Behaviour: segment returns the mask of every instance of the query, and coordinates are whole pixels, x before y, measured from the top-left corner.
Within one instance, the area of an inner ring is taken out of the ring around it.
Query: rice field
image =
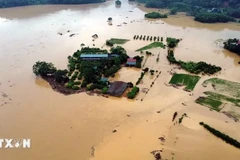
[[[126,39],[122,39],[116,38],[112,38],[108,41],[114,44],[124,44],[130,40]]]
[[[169,83],[170,84],[183,86],[187,86],[183,89],[187,91],[192,91],[195,87],[197,83],[200,79],[200,78],[201,77],[192,75],[186,74],[174,74],[171,79]]]
[[[154,42],[141,48],[135,51],[141,51],[150,49],[155,48],[162,47],[160,48],[165,48],[164,44],[161,42]]]
[[[240,98],[240,83],[230,81],[222,79],[216,78],[212,78],[210,79],[209,79],[205,81],[204,81],[202,85],[205,87],[210,84],[211,84],[216,93],[220,93],[224,95],[226,95],[230,97],[236,98]]]

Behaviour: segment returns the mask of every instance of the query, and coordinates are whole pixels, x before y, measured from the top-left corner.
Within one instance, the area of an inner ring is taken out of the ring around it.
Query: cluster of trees
[[[179,119],[179,124],[181,124],[183,120],[184,117],[187,117],[187,114],[185,112]]]
[[[196,74],[202,73],[207,74],[213,74],[219,71],[221,71],[221,67],[209,64],[208,64],[205,62],[201,61],[196,63],[197,62],[188,61],[190,62],[185,62],[180,60],[176,60],[174,54],[175,53],[171,50],[169,50],[168,53],[167,57],[168,61],[172,64],[176,64],[180,66],[185,70],[191,73]]]
[[[235,39],[229,39],[225,42],[224,43],[224,48],[230,51],[238,54],[239,56],[240,54],[240,39],[233,38]]]
[[[136,59],[136,66],[137,68],[141,68],[142,66],[142,61],[144,57],[143,56],[139,57],[141,56],[136,56],[132,58],[135,59]]]
[[[110,40],[106,40],[106,45],[111,47],[114,46],[114,42],[113,44]]]
[[[121,5],[121,1],[120,0],[116,0],[115,3],[117,5]]]
[[[44,78],[45,77],[50,77],[54,76],[54,74],[57,70],[53,63],[49,63],[41,61],[36,62],[33,66],[33,71],[35,75],[40,76]]]
[[[236,147],[236,148],[240,148],[240,142],[239,142],[235,139],[234,139],[227,135],[217,130],[206,124],[202,122],[198,123],[201,125],[210,132],[214,135],[220,138],[227,143],[232,145]]]
[[[161,41],[159,40],[163,41],[163,37],[156,36],[152,36],[140,35],[134,35],[133,39],[135,40],[139,40],[137,39],[142,40],[146,40],[149,41],[147,40],[153,41],[151,40],[156,41]]]
[[[175,48],[178,44],[180,41],[180,39],[172,38],[171,37],[167,37],[166,42],[167,40],[167,44],[169,48]]]
[[[33,5],[46,4],[81,4],[98,3],[105,2],[105,0],[0,0],[0,8],[12,7],[19,6]]]
[[[135,86],[134,86],[131,91],[127,93],[127,97],[130,99],[131,99],[135,98],[139,91],[139,87]]]
[[[167,14],[161,14],[157,12],[153,12],[145,14],[146,19],[147,18],[151,18],[155,19],[160,18],[167,18],[168,17]]]
[[[204,13],[200,13],[196,14],[194,20],[197,21],[204,23],[214,23],[219,22],[226,23],[230,21],[235,21],[234,18],[233,18],[222,13],[214,13],[202,12]]]
[[[92,90],[96,88],[101,89],[107,86],[106,82],[99,81],[103,74],[105,77],[114,76],[117,71],[121,68],[121,64],[126,63],[128,56],[124,48],[118,46],[111,49],[111,54],[117,54],[119,56],[106,59],[95,60],[87,61],[82,60],[79,58],[82,53],[109,53],[105,50],[102,50],[98,48],[92,48],[86,47],[79,50],[74,53],[73,56],[68,56],[68,70],[57,70],[52,63],[42,62],[37,62],[33,66],[33,71],[36,75],[40,75],[44,78],[46,77],[50,77],[54,78],[57,83],[65,84],[65,87],[70,88],[74,90],[78,90],[81,84],[82,89],[86,87],[88,90]],[[92,83],[92,85],[87,87],[89,83]],[[79,81],[82,80],[82,82]]]
[[[169,8],[170,10],[170,14],[175,14],[178,12],[186,12],[190,15],[194,16],[196,21],[199,21],[204,23],[225,22],[231,21],[235,20],[232,18],[240,18],[240,9],[239,11],[240,5],[240,1],[238,0],[227,0],[229,1],[221,0],[210,0],[212,1],[206,0],[156,0],[137,0],[140,2],[145,3],[145,6],[149,8]],[[215,13],[219,13],[216,16]],[[208,16],[205,19],[204,16]]]

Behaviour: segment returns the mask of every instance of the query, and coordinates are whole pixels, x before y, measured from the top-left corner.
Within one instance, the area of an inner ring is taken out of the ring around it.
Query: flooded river
[[[183,100],[191,101],[192,106],[196,109],[189,108],[189,112],[199,120],[205,118],[217,126],[221,126],[226,117],[217,113],[208,113],[207,109],[195,104],[186,92],[164,86],[164,82],[169,81],[170,76],[165,71],[170,67],[166,60],[166,51],[161,50],[160,63],[152,66],[153,59],[146,63],[147,66],[156,68],[163,71],[163,75],[156,86],[143,101],[130,101],[124,98],[106,98],[94,96],[89,96],[84,93],[70,96],[65,96],[53,91],[47,83],[32,73],[32,66],[37,61],[53,62],[57,68],[63,69],[67,67],[67,56],[79,49],[81,42],[90,47],[102,47],[107,39],[114,38],[132,39],[124,45],[129,55],[133,56],[137,54],[135,50],[147,44],[147,42],[132,40],[134,35],[170,36],[183,39],[175,51],[176,58],[184,60],[203,61],[220,66],[224,69],[218,77],[240,82],[239,65],[240,57],[221,48],[221,39],[240,37],[240,24],[229,23],[225,24],[203,24],[193,21],[192,17],[187,17],[181,14],[173,16],[163,20],[152,21],[145,19],[144,15],[148,10],[133,2],[122,0],[122,7],[116,7],[113,0],[102,4],[80,5],[54,5],[34,6],[0,9],[0,132],[0,138],[31,138],[31,149],[0,149],[0,160],[87,160],[91,158],[105,160],[129,160],[136,159],[141,160],[154,159],[150,152],[160,145],[157,136],[169,134],[169,138],[180,134],[183,129],[189,135],[196,133],[200,138],[194,141],[189,141],[189,145],[198,145],[198,156],[205,152],[204,147],[208,149],[218,146],[219,150],[215,149],[212,154],[205,155],[203,159],[210,160],[226,156],[231,160],[237,160],[240,155],[239,151],[224,144],[213,136],[212,142],[219,141],[215,144],[201,142],[207,137],[204,131],[195,128],[197,122],[189,122],[189,126],[193,126],[194,132],[187,128],[174,129],[170,135],[168,129],[171,125],[171,117],[174,109],[178,109],[178,104]],[[134,70],[122,69],[118,77],[123,80],[136,81],[140,75]],[[240,125],[230,123],[225,127],[240,141],[239,130],[234,129]],[[191,152],[188,157],[184,156],[188,152],[184,150],[178,153],[178,160],[193,159],[195,152]],[[107,21],[108,17],[113,17],[113,26],[108,25]],[[162,116],[155,111],[160,109],[166,110]],[[176,151],[182,147],[172,148],[166,156],[171,155],[171,151]],[[98,34],[99,38],[93,42],[92,34]],[[117,129],[117,133],[112,133],[113,129]],[[156,48],[153,53],[160,53]],[[186,140],[178,143],[184,145]],[[68,36],[75,33],[73,37]],[[208,118],[203,115],[210,115]]]

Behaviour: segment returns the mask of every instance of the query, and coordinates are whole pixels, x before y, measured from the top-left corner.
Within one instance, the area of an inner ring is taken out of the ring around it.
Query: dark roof
[[[136,59],[130,58],[129,59],[128,57],[127,62],[136,62]]]
[[[116,81],[112,83],[107,92],[109,94],[113,96],[118,96],[118,97],[122,95],[127,88],[128,85],[126,85],[128,84],[122,81]]]

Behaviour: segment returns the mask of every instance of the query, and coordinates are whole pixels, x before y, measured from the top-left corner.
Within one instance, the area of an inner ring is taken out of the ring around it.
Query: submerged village
[[[92,47],[86,47],[84,43],[80,44],[81,49],[77,50],[72,56],[68,56],[68,69],[63,70],[59,70],[51,63],[38,61],[33,66],[33,71],[36,75],[40,75],[44,79],[51,85],[52,89],[65,95],[69,95],[84,92],[90,95],[96,95],[108,98],[109,96],[120,97],[126,97],[129,99],[133,99],[143,101],[144,98],[137,99],[138,92],[141,92],[146,95],[154,85],[154,83],[161,73],[161,70],[145,67],[145,64],[149,57],[154,56],[149,50],[156,48],[167,50],[166,58],[170,65],[174,65],[177,70],[185,70],[188,74],[179,73],[179,74],[172,70],[168,72],[173,76],[165,85],[175,87],[176,89],[183,88],[190,96],[194,94],[191,93],[202,76],[210,76],[219,72],[223,69],[219,66],[212,65],[202,61],[197,62],[177,60],[175,57],[174,49],[183,40],[171,37],[166,37],[142,35],[133,35],[132,41],[149,41],[149,44],[136,50],[137,54],[132,57],[128,56],[127,51],[120,45],[122,45],[130,41],[130,39],[113,38],[106,40],[104,46],[110,50]],[[206,88],[210,83],[214,91],[205,91],[203,96],[199,97],[195,102],[202,105],[219,112],[228,104],[240,106],[240,83],[239,83],[217,78],[209,78],[201,85]],[[125,67],[134,69],[139,72],[139,78],[135,80],[125,81],[112,80],[120,69]],[[236,53],[239,54],[240,46],[240,40],[236,39],[230,39],[223,42],[224,48]],[[146,89],[138,86],[144,82],[144,76],[149,76],[152,78],[152,82]],[[239,121],[237,117],[227,112],[223,111],[223,113],[236,121]],[[93,42],[98,39],[98,35],[94,34],[92,37]],[[159,55],[162,53],[158,53],[155,64],[160,61]],[[108,20],[108,22],[112,20],[111,16]]]
[[[37,75],[39,75],[51,85],[52,89],[65,95],[69,95],[84,92],[91,96],[96,95],[106,98],[110,96],[119,97],[125,97],[129,99],[143,101],[145,96],[154,88],[155,82],[160,76],[162,71],[158,69],[146,67],[145,64],[152,55],[157,57],[155,63],[160,62],[160,50],[157,56],[151,52],[151,49],[159,49],[168,50],[165,57],[170,65],[174,65],[175,70],[171,69],[168,73],[173,77],[164,85],[178,89],[182,89],[189,93],[189,96],[193,96],[193,91],[202,76],[209,76],[216,75],[224,69],[219,66],[214,65],[201,61],[197,62],[189,61],[185,61],[175,58],[175,49],[182,40],[181,38],[167,37],[144,35],[133,35],[132,39],[113,38],[107,39],[101,48],[91,47],[85,46],[85,43],[80,44],[80,49],[74,52],[72,56],[67,56],[68,60],[67,69],[63,70],[57,69],[54,64],[42,61],[36,62],[33,66],[33,72]],[[230,81],[225,79],[215,78],[209,78],[202,83],[202,86],[209,89],[210,85],[212,89],[203,92],[203,96],[198,97],[195,102],[210,109],[223,114],[236,122],[239,122],[240,112],[236,110],[240,105],[240,83]],[[203,122],[198,123],[214,135],[220,138],[224,141],[240,149],[240,142]],[[125,67],[132,69],[139,72],[139,78],[128,81],[113,80],[118,71]],[[143,46],[136,50],[137,55],[130,57],[122,45],[131,41],[148,41],[149,45]],[[236,39],[229,39],[221,43],[224,48],[239,55],[240,45],[240,40]],[[184,118],[188,117],[187,113],[182,114],[177,121],[176,118],[178,113],[174,112],[172,121],[176,123],[181,124]],[[151,77],[152,83],[147,87],[140,87],[146,76]],[[162,159],[159,151],[152,152],[156,160]],[[92,37],[93,42],[99,38],[95,33]],[[108,22],[111,26],[112,17],[108,17]],[[182,70],[186,73],[177,73],[176,70]],[[137,98],[140,91],[144,96]],[[164,137],[160,137],[161,141],[165,141]],[[183,107],[187,105],[185,102],[182,102]],[[113,134],[117,131],[113,129]]]

